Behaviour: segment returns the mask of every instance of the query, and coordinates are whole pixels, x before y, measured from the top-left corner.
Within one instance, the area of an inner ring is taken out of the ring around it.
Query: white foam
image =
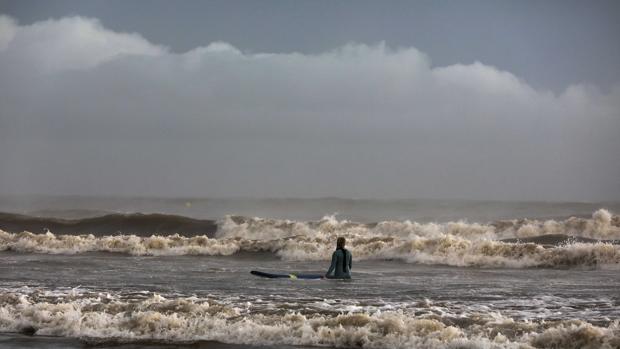
[[[523,238],[552,234],[560,234],[597,239],[620,239],[620,217],[613,216],[610,212],[604,209],[598,209],[589,219],[572,217],[561,221],[550,220],[542,221],[525,219],[517,220],[502,221],[489,224],[471,223],[463,221],[440,223],[422,223],[407,221],[385,221],[374,224],[365,224],[352,222],[345,220],[338,220],[333,216],[327,216],[317,222],[301,222],[286,220],[226,216],[219,224],[218,237],[223,238],[229,238],[234,237],[259,240],[274,239],[297,236],[316,237],[322,238],[343,235],[356,235],[368,237],[386,236],[399,237],[439,237],[445,235],[452,235],[471,240],[486,239]]]
[[[56,235],[51,232],[36,234],[25,232],[16,234],[0,231],[0,250],[41,253],[70,254],[98,251],[124,253],[134,255],[229,255],[242,251],[274,253],[284,260],[329,260],[337,236],[345,236],[355,259],[396,259],[412,263],[441,264],[457,266],[506,267],[541,267],[592,266],[620,264],[620,246],[602,242],[592,243],[572,243],[551,248],[533,243],[511,243],[498,241],[498,237],[533,236],[546,232],[568,232],[558,227],[563,227],[574,233],[578,226],[582,236],[604,235],[608,237],[614,234],[619,228],[612,224],[612,215],[604,210],[599,210],[589,219],[570,218],[560,222],[551,221],[541,222],[525,221],[520,224],[513,222],[492,225],[458,222],[421,224],[414,222],[383,222],[373,225],[355,223],[344,220],[340,221],[330,216],[316,222],[301,222],[239,217],[226,217],[216,239],[203,236],[186,237],[179,235],[141,237],[133,235],[118,235],[97,237],[93,235]]]
[[[77,294],[43,298],[35,293],[6,292],[0,295],[0,331],[11,332],[29,330],[41,335],[125,340],[154,340],[168,343],[210,340],[230,343],[260,345],[298,345],[383,348],[527,348],[531,347],[594,348],[615,348],[620,342],[620,327],[617,320],[604,326],[596,326],[587,322],[576,320],[549,322],[518,321],[492,312],[475,313],[460,321],[460,327],[450,324],[452,317],[443,317],[433,314],[418,316],[403,310],[333,314],[316,313],[303,315],[294,311],[262,313],[195,297],[168,299],[156,294],[145,299],[125,300],[115,295]]]

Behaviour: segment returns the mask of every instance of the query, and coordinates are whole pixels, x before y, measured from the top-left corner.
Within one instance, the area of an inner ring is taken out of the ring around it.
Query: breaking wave
[[[227,216],[220,224],[216,236],[200,235],[195,236],[171,235],[138,236],[134,235],[112,235],[96,236],[92,234],[75,235],[46,233],[36,234],[28,232],[11,233],[0,230],[0,250],[35,253],[70,254],[89,252],[111,252],[135,255],[201,255],[224,256],[242,252],[261,252],[272,253],[285,260],[328,260],[332,253],[334,241],[337,236],[345,236],[356,260],[379,259],[394,259],[412,263],[439,264],[458,266],[501,267],[554,267],[593,266],[608,264],[620,264],[620,244],[614,240],[598,240],[620,238],[620,228],[617,217],[604,210],[598,210],[589,218],[572,218],[562,221],[546,221],[520,220],[496,222],[491,224],[468,223],[464,222],[426,223],[387,221],[374,224],[364,224],[328,217],[316,222],[306,222]]]
[[[620,246],[609,243],[572,243],[551,248],[547,248],[533,243],[512,243],[490,240],[469,240],[449,235],[437,238],[418,238],[404,239],[391,237],[371,238],[350,237],[350,246],[356,260],[375,259],[395,259],[414,263],[490,267],[554,267],[595,266],[603,264],[620,264]],[[106,237],[64,235],[23,233],[15,234],[0,231],[0,250],[23,252],[62,254],[71,254],[89,252],[108,252],[125,253],[133,255],[199,255],[222,256],[231,255],[238,252],[266,252],[273,253],[285,260],[327,260],[331,257],[333,239],[297,237],[272,240],[250,240],[239,238],[216,239],[205,236],[183,237],[178,235],[142,237],[131,235],[105,236]]]
[[[495,312],[474,312],[458,314],[425,312],[405,309],[386,311],[356,311],[304,312],[286,307],[277,312],[256,310],[250,302],[236,304],[216,299],[193,297],[166,297],[156,294],[146,294],[132,298],[117,294],[94,292],[81,292],[73,290],[66,293],[25,292],[16,291],[0,294],[0,331],[79,338],[92,343],[129,343],[139,341],[150,341],[170,343],[191,343],[199,341],[217,341],[227,343],[259,345],[295,345],[378,348],[567,348],[618,348],[620,344],[620,326],[618,320],[595,324],[580,320],[533,321],[513,319]],[[429,306],[421,303],[420,308]]]
[[[326,216],[322,220],[314,222],[306,222],[234,216],[227,216],[219,225],[217,237],[238,237],[246,239],[270,239],[297,236],[345,236],[349,235],[370,237],[371,236],[418,237],[434,238],[449,235],[471,240],[488,239],[523,239],[552,234],[578,237],[599,240],[620,240],[620,216],[614,215],[604,209],[600,209],[593,213],[591,218],[583,218],[571,217],[565,220],[548,220],[544,221],[525,219],[498,221],[486,224],[463,221],[440,223],[421,223],[409,221],[384,221],[377,223],[358,223],[345,220],[339,220],[334,216]]]

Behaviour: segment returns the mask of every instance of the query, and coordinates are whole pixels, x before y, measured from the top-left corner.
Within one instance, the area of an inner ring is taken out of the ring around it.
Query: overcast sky
[[[180,2],[160,1],[0,1],[0,194],[66,194],[101,195],[310,197],[331,196],[362,198],[460,198],[514,200],[620,200],[620,2],[610,1],[452,1],[400,2],[262,1]]]

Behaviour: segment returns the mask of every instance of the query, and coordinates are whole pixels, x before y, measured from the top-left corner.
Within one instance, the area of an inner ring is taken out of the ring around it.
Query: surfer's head
[[[337,242],[337,248],[344,248],[345,246],[346,241],[345,237],[338,237]]]

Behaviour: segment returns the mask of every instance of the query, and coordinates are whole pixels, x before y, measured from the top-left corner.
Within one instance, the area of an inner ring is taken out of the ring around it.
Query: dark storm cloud
[[[152,195],[405,197],[455,197],[503,199],[580,200],[618,199],[620,195],[620,140],[620,87],[601,92],[595,85],[574,84],[557,93],[534,88],[512,73],[481,63],[434,66],[430,57],[413,47],[392,48],[385,44],[364,45],[352,43],[319,53],[248,53],[222,41],[178,53],[148,41],[140,35],[112,31],[90,18],[72,17],[20,25],[7,16],[0,18],[0,124],[1,188],[4,193],[53,193]]]

